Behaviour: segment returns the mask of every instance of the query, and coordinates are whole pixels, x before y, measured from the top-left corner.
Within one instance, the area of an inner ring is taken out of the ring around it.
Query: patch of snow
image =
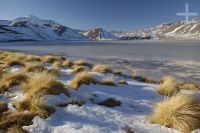
[[[49,106],[53,106],[63,104],[67,102],[69,98],[65,95],[63,93],[59,95],[45,95],[43,98],[44,104]]]
[[[95,84],[85,85],[81,85],[78,90],[70,90],[70,98],[63,94],[57,95],[47,95],[43,97],[45,104],[50,106],[54,106],[56,111],[52,114],[47,119],[43,119],[37,116],[33,119],[33,124],[29,126],[23,126],[24,129],[31,133],[38,133],[42,132],[47,133],[102,133],[125,133],[125,129],[129,128],[135,132],[133,133],[180,133],[179,131],[156,124],[151,124],[148,118],[153,110],[154,104],[160,100],[163,100],[164,97],[159,95],[156,91],[158,85],[139,82],[132,79],[126,78],[128,85],[124,85],[110,86]],[[26,95],[22,93],[19,86],[10,88],[9,92],[0,95],[0,101],[7,101],[10,112],[15,112],[15,109],[12,104],[15,101],[24,99]],[[62,76],[58,80],[66,84],[70,82],[74,76],[69,73],[70,69],[66,69],[62,68],[61,70]],[[99,103],[108,99],[109,98],[114,98],[121,102],[121,105],[112,108],[101,105]],[[55,105],[67,103],[71,99],[76,99],[81,100],[85,102],[85,104],[81,106],[73,105],[69,104],[68,106],[62,107],[58,107]],[[99,80],[103,79],[106,76],[110,76],[110,74],[102,74],[94,72],[89,72],[92,74]],[[122,76],[118,76],[114,75],[115,82],[125,78]],[[194,91],[185,91],[181,93],[194,94]],[[10,71],[13,71],[17,68],[13,67]],[[199,130],[197,130],[192,133],[199,133]],[[200,95],[196,95],[199,97]]]
[[[131,79],[128,79],[128,85],[109,86],[94,84],[87,85],[83,85],[77,90],[71,90],[71,99],[77,99],[82,100],[86,102],[83,106],[71,105],[65,106],[67,107],[57,108],[55,113],[52,114],[49,118],[45,119],[35,117],[32,125],[22,127],[26,130],[32,133],[44,132],[59,133],[65,133],[66,131],[69,133],[103,133],[120,133],[125,132],[125,128],[128,127],[132,129],[136,133],[174,133],[180,133],[174,129],[170,129],[163,126],[152,124],[148,121],[148,117],[150,114],[155,103],[164,97],[158,95],[155,88],[158,86],[154,84],[148,84],[135,81]],[[109,98],[115,98],[121,102],[121,106],[111,108],[97,104]],[[44,99],[54,99],[47,103],[53,103],[54,105],[63,101],[70,100],[61,95],[53,97],[54,96],[48,96]],[[95,77],[102,78],[107,75],[92,72]],[[68,75],[68,69],[61,71]],[[122,77],[117,77],[116,75],[115,79],[119,81]],[[60,80],[64,79],[61,76]],[[70,80],[68,78],[68,83]]]
[[[7,68],[8,71],[13,72],[18,72],[23,68],[20,66],[17,65]]]

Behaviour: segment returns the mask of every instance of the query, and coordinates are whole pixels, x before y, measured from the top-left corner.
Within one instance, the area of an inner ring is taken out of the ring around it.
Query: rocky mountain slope
[[[87,31],[82,32],[82,34],[91,40],[118,40],[118,37],[114,36],[116,35],[113,35],[109,32],[101,28],[94,28],[96,29],[91,29]]]
[[[0,20],[0,41],[21,41],[25,40],[26,41],[30,40],[41,41],[74,41],[97,40],[126,40],[145,39],[180,40],[200,40],[200,19],[194,19],[188,22],[189,23],[179,22],[166,23],[158,25],[151,28],[141,30],[126,32],[109,32],[101,28],[97,28],[91,29],[86,31],[77,29],[73,29],[50,20],[46,20],[40,19],[32,15],[28,15],[30,16],[17,18],[11,21],[7,20]]]
[[[0,21],[0,40],[3,41],[7,41],[26,40],[35,40],[39,41],[52,40],[61,40],[65,41],[70,40],[87,40],[87,38],[82,35],[78,33],[78,31],[62,25],[55,22],[51,20],[43,20],[36,17],[32,15],[29,15],[31,16],[17,18],[11,21],[5,21],[7,20]]]
[[[123,39],[139,39],[143,38],[150,39],[164,39],[183,40],[200,40],[200,19],[194,19],[186,23],[178,21],[180,22],[176,22],[168,23],[158,25],[152,28],[135,31],[129,32],[114,32],[113,35]]]

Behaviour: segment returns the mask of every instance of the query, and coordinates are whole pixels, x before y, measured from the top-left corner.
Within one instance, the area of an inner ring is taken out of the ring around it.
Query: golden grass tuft
[[[37,94],[41,94],[39,93],[43,94],[42,91],[43,93],[44,91],[44,95],[49,94],[54,95],[58,95],[62,93],[65,93],[63,94],[68,95],[68,92],[64,85],[60,82],[56,80],[54,76],[50,74],[48,74],[44,72],[42,73],[34,74],[28,81],[27,83],[23,85],[23,90],[28,93]]]
[[[47,118],[50,114],[54,112],[54,108],[51,107],[44,104],[40,95],[36,93],[34,96],[34,94],[30,95],[26,95],[28,96],[22,101],[17,101],[14,105],[18,111],[23,111],[28,110],[28,111],[41,117],[42,118]]]
[[[37,73],[42,72],[46,70],[44,66],[37,63],[35,64],[30,64],[26,65],[25,69],[24,67],[24,72],[28,72]]]
[[[53,63],[58,61],[58,62],[63,60],[60,58],[61,57],[50,55],[46,55],[42,57],[41,56],[40,60],[45,63]]]
[[[197,84],[189,82],[184,82],[180,84],[179,87],[180,89],[189,90],[196,90],[194,91],[200,90],[200,88]]]
[[[0,51],[0,60],[2,61],[6,60],[5,59],[8,55],[9,54],[5,51]]]
[[[73,68],[70,72],[72,74],[76,74],[84,71],[85,69],[85,67],[83,66],[77,66]]]
[[[62,62],[59,62],[57,61],[53,63],[52,67],[55,68],[61,68],[62,66]]]
[[[112,73],[113,72],[111,67],[108,65],[102,64],[99,64],[95,65],[92,69],[93,72],[106,73]]]
[[[53,76],[60,77],[61,75],[60,71],[56,68],[49,68],[51,69],[47,69],[46,72],[53,75]]]
[[[32,55],[27,55],[26,60],[26,62],[39,62],[40,60],[40,56]]]
[[[62,63],[63,67],[69,67],[73,66],[73,61],[68,59],[68,60],[63,61],[63,65]]]
[[[151,78],[140,76],[132,76],[133,79],[144,83],[148,83],[155,84],[160,83]]]
[[[3,62],[16,61],[14,60],[22,62],[36,61],[40,61],[40,57],[35,55],[31,55],[18,52],[14,52],[2,51],[0,54],[0,60],[5,61]]]
[[[3,68],[0,67],[0,78],[5,72],[3,69]]]
[[[114,107],[122,105],[120,104],[122,103],[114,98],[110,98],[106,100],[97,104],[102,105],[109,107]]]
[[[38,73],[45,72],[53,75],[58,77],[62,75],[61,74],[59,70],[57,69],[59,68],[52,68],[48,69],[43,66],[42,64],[37,63],[35,64],[31,64],[33,65],[29,64],[27,65],[25,69],[24,67],[24,72]]]
[[[20,127],[24,126],[28,126],[32,124],[32,121],[35,116],[35,114],[28,112],[21,112],[17,113],[14,113],[1,116],[0,121],[0,131],[5,132],[9,131],[8,129],[13,127],[14,126]]]
[[[5,112],[8,111],[8,107],[7,103],[1,102],[0,103],[0,115]]]
[[[29,133],[25,130],[21,128],[23,127],[18,126],[13,126],[9,128],[8,129],[7,133]]]
[[[16,52],[8,52],[3,60],[6,62],[15,60],[20,61],[25,61],[26,60],[26,56],[28,55],[22,53]]]
[[[8,66],[16,65],[20,65],[24,66],[24,63],[30,61],[37,61],[39,60],[35,58],[37,57],[33,55],[23,54],[25,53],[13,52],[8,52],[7,54],[3,55],[2,56],[2,57],[0,57],[1,59],[3,56],[5,57],[1,60],[8,63]]]
[[[81,72],[83,73],[80,73],[73,78],[71,82],[70,82],[68,86],[73,89],[78,89],[81,85],[82,84],[87,84],[87,85],[91,83],[96,83],[97,82],[95,78],[90,74],[86,72]]]
[[[161,81],[161,82],[157,90],[158,93],[162,95],[172,96],[173,95],[177,94],[180,90],[179,85],[179,81],[175,78],[172,76],[165,76]]]
[[[177,94],[180,90],[184,89],[185,90],[200,90],[200,88],[197,84],[189,82],[184,82],[178,81],[175,77],[171,76],[166,76],[164,77],[163,77],[160,83],[160,85],[157,90],[158,93],[162,95],[172,96],[173,95]]]
[[[14,86],[21,85],[22,85],[22,84],[27,82],[29,78],[29,76],[23,73],[15,72],[13,73],[7,73],[3,74],[2,78],[0,80],[0,93],[7,91],[8,91],[8,89]]]
[[[128,84],[126,80],[121,80],[117,82],[119,84],[123,84],[127,85]]]
[[[153,113],[150,118],[151,122],[154,123],[163,125],[167,127],[176,129],[183,132],[188,133],[196,129],[200,128],[200,102],[198,99],[191,95],[178,94],[174,96],[173,96],[168,99],[164,100],[164,101],[157,104],[154,109]]]
[[[73,65],[82,66],[87,66],[91,68],[93,66],[91,64],[84,60],[75,60],[73,63]]]
[[[100,80],[100,84],[104,85],[113,86],[117,86],[117,85],[114,80],[114,77],[112,76],[107,76],[109,77],[105,77],[101,82]]]

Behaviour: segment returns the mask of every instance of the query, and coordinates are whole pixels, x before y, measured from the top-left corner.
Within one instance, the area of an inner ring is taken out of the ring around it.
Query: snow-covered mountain
[[[189,23],[178,22],[166,23],[155,26],[151,28],[140,30],[128,32],[124,32],[120,31],[121,32],[112,31],[114,32],[109,32],[101,28],[96,28],[85,31],[84,30],[74,29],[68,27],[60,24],[52,20],[44,20],[32,15],[28,15],[30,16],[17,18],[11,21],[7,20],[0,20],[0,41],[16,41],[20,40],[20,41],[24,40],[29,41],[27,40],[46,41],[56,41],[58,40],[63,41],[74,40],[72,41],[95,40],[122,40],[145,39],[161,39],[184,40],[200,40],[200,19],[194,19],[188,22]]]
[[[152,28],[135,31],[129,32],[113,32],[112,34],[122,39],[142,39],[140,38],[147,39],[163,39],[182,40],[200,40],[200,19],[194,19],[186,23],[184,22],[175,22],[158,25]]]
[[[101,28],[94,28],[96,29],[91,29],[87,31],[82,32],[82,34],[91,40],[118,40],[119,38],[114,35],[113,35],[109,32]]]
[[[46,41],[55,40],[61,40],[65,41],[70,40],[87,40],[87,38],[78,32],[78,31],[62,25],[51,20],[44,20],[40,19],[35,16],[31,15],[30,15],[26,17],[22,17],[12,20],[14,21],[1,20],[0,23],[0,41],[6,41],[25,40],[32,40],[43,41],[48,40]]]

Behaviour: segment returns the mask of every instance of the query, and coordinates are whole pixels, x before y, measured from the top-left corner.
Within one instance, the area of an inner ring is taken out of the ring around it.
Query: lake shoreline
[[[0,49],[7,50],[11,50],[40,55],[51,54],[65,57],[73,59],[84,59],[94,63],[103,63],[111,65],[127,74],[131,72],[135,73],[140,76],[149,77],[158,80],[166,75],[173,75],[184,80],[194,82],[199,84],[199,79],[200,63],[199,53],[200,47],[199,42],[194,42],[190,44],[187,42],[172,43],[172,42],[165,43],[162,41],[126,41],[126,43],[123,41],[117,43],[114,41],[102,41],[98,42],[92,41],[86,41],[84,42],[66,42],[60,43],[50,42],[52,43],[44,42],[28,42],[6,43],[0,45]]]

